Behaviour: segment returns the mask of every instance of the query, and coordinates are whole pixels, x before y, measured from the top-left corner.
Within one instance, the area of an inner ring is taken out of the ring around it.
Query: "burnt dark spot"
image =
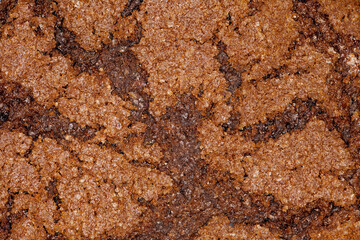
[[[127,17],[132,15],[133,11],[137,10],[138,11],[141,9],[139,8],[143,1],[144,0],[128,0],[128,2],[125,7],[123,11],[121,12],[121,16],[123,17]]]

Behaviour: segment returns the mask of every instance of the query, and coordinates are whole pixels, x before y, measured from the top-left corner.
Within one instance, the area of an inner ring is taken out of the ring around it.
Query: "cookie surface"
[[[360,3],[356,0],[337,1],[321,0],[228,1],[108,0],[104,1],[86,0],[1,0],[0,5],[0,239],[307,239],[360,239],[360,169]]]

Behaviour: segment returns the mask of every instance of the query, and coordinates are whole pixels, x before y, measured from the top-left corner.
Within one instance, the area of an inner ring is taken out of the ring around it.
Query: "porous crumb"
[[[63,0],[0,0],[0,239],[38,239],[51,240],[84,239],[310,239],[360,239],[360,203],[360,37],[359,26],[360,6],[357,0],[332,1],[328,0],[231,0],[186,0],[182,1],[158,0]]]

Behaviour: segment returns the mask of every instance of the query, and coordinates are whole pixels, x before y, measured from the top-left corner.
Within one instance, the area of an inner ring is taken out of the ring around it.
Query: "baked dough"
[[[329,0],[187,0],[181,1],[159,0],[0,0],[0,239],[269,239],[360,239],[360,115],[360,4],[358,0],[333,1]]]

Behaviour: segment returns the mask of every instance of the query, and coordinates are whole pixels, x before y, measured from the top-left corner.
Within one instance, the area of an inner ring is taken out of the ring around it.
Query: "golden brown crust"
[[[356,0],[336,1],[321,0],[251,1],[166,1],[150,0],[106,1],[2,0],[0,4],[0,239],[294,239],[356,239],[360,237],[360,211],[359,207],[360,185],[360,37],[359,33],[360,5]]]

